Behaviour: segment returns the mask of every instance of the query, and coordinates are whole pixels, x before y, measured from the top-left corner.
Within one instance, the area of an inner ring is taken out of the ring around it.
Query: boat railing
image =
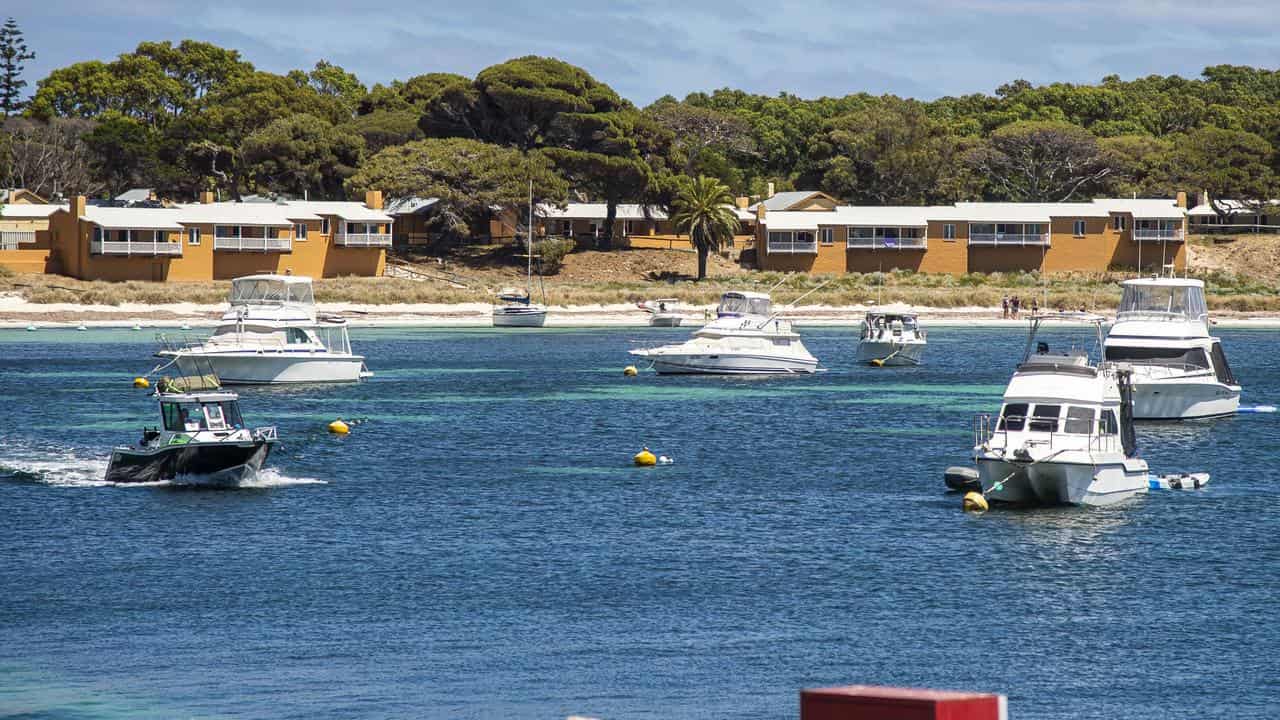
[[[269,441],[276,441],[278,438],[276,426],[257,427],[253,431],[253,438],[256,440]]]
[[[1042,435],[1026,442],[1030,445],[1044,445],[1051,451],[1059,449],[1081,449],[1080,439],[1085,438],[1085,446],[1089,451],[1102,452],[1114,452],[1122,450],[1121,438],[1119,434],[1105,432],[1104,422],[1100,419],[1095,422],[1091,432],[1086,435],[1081,433],[1051,432],[1042,433]],[[1002,436],[1004,448],[1008,449],[1008,431],[1000,429],[998,416],[994,418],[989,414],[976,414],[973,419],[973,447],[987,446],[996,436]],[[1022,418],[1029,422],[1035,418]],[[1010,416],[1016,421],[1018,416]]]
[[[162,333],[155,336],[161,351],[172,352],[178,352],[193,349],[204,345],[205,339],[186,334],[176,334]]]

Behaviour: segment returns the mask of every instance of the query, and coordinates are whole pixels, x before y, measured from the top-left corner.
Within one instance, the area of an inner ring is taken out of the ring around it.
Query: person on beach
[[[1002,319],[1009,319],[1010,313],[1010,299],[1008,295],[1004,295],[1002,299]]]
[[[1011,317],[1017,320],[1020,307],[1020,298],[1015,295],[1011,299],[1010,303],[1011,309]]]
[[[1037,299],[1033,298],[1031,307],[1033,315],[1039,314],[1039,308]]]

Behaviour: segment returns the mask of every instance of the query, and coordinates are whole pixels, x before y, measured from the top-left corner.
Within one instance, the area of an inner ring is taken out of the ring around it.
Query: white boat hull
[[[646,358],[652,362],[654,370],[661,374],[737,374],[748,375],[771,374],[811,374],[817,371],[817,360],[792,357],[735,354],[731,355],[650,353],[646,351],[631,351],[635,355]]]
[[[498,308],[493,311],[492,321],[494,327],[542,327],[545,323],[547,310],[539,308]]]
[[[223,384],[268,384],[301,383],[355,382],[361,379],[364,365],[363,356],[294,352],[242,353],[186,353],[185,355],[206,360]],[[172,353],[159,353],[171,357]]]
[[[1024,505],[1064,505],[1105,506],[1117,504],[1149,490],[1149,471],[1145,461],[1137,459],[1121,460],[1113,462],[1077,463],[1042,462],[1033,464],[1010,463],[1002,459],[987,458],[979,456],[977,462],[980,483],[986,496],[995,501]],[[1001,483],[999,489],[994,489],[997,483]]]
[[[921,364],[926,343],[922,341],[897,342],[886,340],[864,340],[859,342],[856,355],[856,361],[860,364],[867,364],[874,360],[883,360],[884,366],[904,366]]]
[[[681,325],[682,319],[681,315],[667,314],[655,314],[650,317],[649,325],[653,327],[677,327]]]
[[[1142,420],[1190,419],[1214,417],[1234,414],[1238,410],[1241,389],[1214,381],[1197,380],[1193,378],[1162,380],[1141,380],[1135,376],[1134,389],[1134,418]]]

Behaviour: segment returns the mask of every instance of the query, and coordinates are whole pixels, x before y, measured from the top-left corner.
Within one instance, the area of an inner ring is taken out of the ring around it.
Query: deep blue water
[[[1280,419],[1275,414],[1139,427],[1143,452],[1155,470],[1208,470],[1214,477],[1208,490],[1156,493],[1113,509],[999,510],[973,517],[942,487],[942,469],[967,460],[973,414],[994,410],[1024,338],[1016,330],[933,328],[925,367],[881,370],[853,366],[852,328],[805,328],[805,342],[831,371],[814,377],[745,380],[621,375],[632,343],[678,339],[688,330],[593,329],[504,333],[486,330],[362,330],[352,339],[378,376],[357,386],[244,390],[243,407],[249,423],[278,425],[285,444],[256,488],[103,487],[106,453],[154,421],[154,403],[129,380],[151,367],[149,334],[125,331],[0,333],[0,718],[560,718],[573,713],[610,718],[795,718],[800,688],[845,683],[899,684],[1006,692],[1013,718],[1262,718],[1280,715],[1280,624],[1275,622],[1280,564]],[[1251,403],[1280,401],[1280,332],[1222,330],[1226,349]],[[637,470],[629,460],[642,444],[676,459],[673,466]],[[328,436],[323,425],[336,416],[368,418],[347,437]]]

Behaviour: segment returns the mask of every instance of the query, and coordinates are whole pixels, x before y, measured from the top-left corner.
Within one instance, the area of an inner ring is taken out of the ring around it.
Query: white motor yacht
[[[882,366],[920,365],[926,344],[926,332],[919,326],[917,314],[906,309],[882,308],[868,311],[862,323],[856,358],[858,363]]]
[[[724,293],[717,311],[717,318],[693,333],[693,338],[683,343],[629,351],[633,355],[648,359],[658,373],[713,374],[779,374],[814,373],[819,362],[806,349],[789,321],[779,318],[772,310],[770,297],[767,293],[731,291]]]
[[[161,336],[162,348],[156,356],[169,359],[188,358],[206,360],[224,384],[310,383],[315,382],[352,382],[371,375],[364,366],[364,357],[352,354],[347,326],[343,317],[319,316],[316,311],[311,278],[265,274],[233,279],[229,308],[210,338],[195,342],[179,341]]]
[[[1241,389],[1230,369],[1218,338],[1210,336],[1203,281],[1190,279],[1153,277],[1126,281],[1115,324],[1111,327],[1105,342],[1107,361],[1128,363],[1132,366],[1135,392],[1135,419],[1189,419],[1228,415],[1237,412]]]
[[[993,500],[1021,504],[1110,505],[1148,491],[1148,466],[1144,460],[1134,457],[1136,446],[1132,420],[1132,388],[1128,366],[1101,361],[1092,363],[1087,349],[1076,347],[1053,351],[1047,343],[1034,340],[1043,320],[1084,322],[1093,326],[1099,351],[1102,344],[1103,317],[1084,313],[1059,313],[1033,316],[1026,351],[1004,393],[1002,410],[993,427],[988,414],[975,418],[975,460],[983,493]]]
[[[682,315],[677,311],[678,299],[657,299],[639,303],[640,308],[649,313],[649,325],[653,327],[679,327],[682,321]]]

